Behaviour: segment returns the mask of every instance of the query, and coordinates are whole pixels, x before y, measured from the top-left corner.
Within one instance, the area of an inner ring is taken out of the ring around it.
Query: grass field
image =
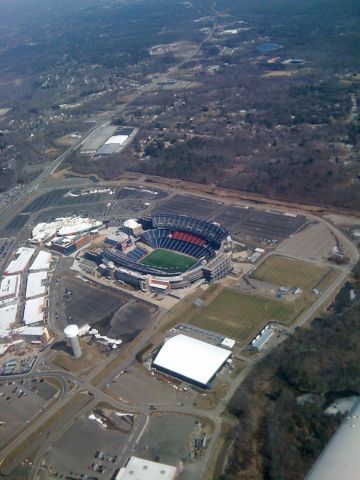
[[[296,303],[288,304],[275,300],[256,295],[244,293],[229,289],[222,289],[219,294],[212,298],[209,304],[204,306],[199,309],[192,307],[188,314],[183,317],[181,321],[240,340],[241,341],[249,341],[268,321],[276,321],[288,324],[292,322],[299,312]]]
[[[193,258],[182,254],[167,250],[161,249],[157,249],[141,260],[142,264],[166,270],[173,271],[177,271],[184,272],[196,263],[196,260]]]
[[[291,259],[277,255],[271,255],[255,270],[251,276],[254,278],[272,283],[283,287],[296,288],[298,287],[306,290],[310,290],[316,287],[325,280],[328,275],[331,275],[332,271],[329,267],[319,267],[309,262]]]

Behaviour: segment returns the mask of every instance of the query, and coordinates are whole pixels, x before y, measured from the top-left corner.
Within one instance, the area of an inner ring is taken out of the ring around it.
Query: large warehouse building
[[[152,363],[153,367],[162,372],[170,375],[203,388],[209,388],[212,381],[231,355],[231,351],[218,347],[185,335],[179,334],[167,340],[157,354]]]
[[[175,480],[177,477],[177,468],[172,466],[132,456],[125,467],[121,468],[116,477],[116,480]]]

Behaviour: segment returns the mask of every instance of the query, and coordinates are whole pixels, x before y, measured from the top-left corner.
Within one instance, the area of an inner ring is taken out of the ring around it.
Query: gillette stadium
[[[102,273],[113,278],[130,284],[144,291],[151,291],[164,292],[174,289],[187,287],[196,282],[201,281],[213,282],[227,275],[232,269],[231,255],[232,243],[229,233],[220,225],[185,215],[167,214],[156,214],[150,217],[137,219],[130,219],[124,222],[123,230],[128,236],[128,240],[120,246],[115,243],[106,246],[102,254]]]

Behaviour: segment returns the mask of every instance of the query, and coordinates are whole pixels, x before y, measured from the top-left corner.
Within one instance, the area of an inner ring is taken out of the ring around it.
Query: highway
[[[35,480],[45,453],[76,421],[78,417],[94,409],[99,402],[104,402],[114,409],[137,415],[137,421],[127,446],[121,453],[122,463],[132,454],[147,423],[149,416],[153,413],[149,403],[141,402],[134,404],[117,400],[104,392],[104,387],[113,380],[119,371],[128,369],[135,360],[135,354],[144,347],[159,327],[164,312],[160,312],[150,327],[144,330],[122,354],[124,359],[117,367],[116,371],[112,372],[97,385],[94,385],[94,379],[119,354],[115,352],[83,379],[64,371],[45,366],[46,371],[42,370],[41,355],[36,363],[34,371],[26,374],[7,376],[3,381],[15,381],[34,378],[54,378],[59,381],[60,387],[58,398],[36,420],[3,447],[0,453],[0,463],[16,448],[37,431],[43,424],[49,420],[80,391],[91,393],[91,400],[66,421],[52,430],[36,454],[29,480]],[[44,185],[46,181],[63,162],[95,132],[114,116],[124,111],[131,102],[145,93],[154,90],[160,82],[172,77],[186,63],[196,55],[204,43],[210,40],[213,35],[217,25],[215,20],[211,31],[194,52],[156,79],[153,83],[141,86],[133,95],[130,100],[113,111],[105,112],[99,121],[86,132],[85,136],[70,147],[46,167],[39,177],[20,194],[15,201],[0,213],[0,225],[2,226],[14,216]],[[270,348],[253,359],[248,361],[248,365],[232,383],[221,401],[211,410],[200,409],[190,405],[157,405],[155,412],[192,415],[206,419],[212,423],[213,431],[204,455],[200,461],[202,471],[205,472],[215,450],[222,426],[222,416],[231,398],[252,369],[273,350]],[[308,217],[325,224],[334,234],[350,256],[350,264],[340,267],[341,272],[336,280],[299,318],[296,323],[289,331],[291,333],[298,327],[307,323],[328,304],[347,279],[351,270],[360,257],[356,246],[336,227],[322,217],[306,213]],[[50,326],[61,338],[62,332],[52,323],[54,307],[50,302]],[[169,186],[167,191],[185,193],[180,185],[175,188]],[[234,199],[219,198],[226,204],[234,204]],[[208,196],[202,192],[198,194],[205,198]],[[55,288],[52,278],[50,289]],[[214,195],[209,194],[208,198],[214,199]],[[212,10],[213,15],[218,13]],[[303,213],[299,208],[298,213]],[[155,398],[153,404],[157,404]],[[161,188],[166,189],[162,184]]]

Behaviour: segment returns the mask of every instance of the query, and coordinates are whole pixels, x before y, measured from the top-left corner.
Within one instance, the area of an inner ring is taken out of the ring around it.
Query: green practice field
[[[287,304],[279,301],[256,295],[248,294],[225,288],[211,300],[209,304],[197,309],[192,308],[189,316],[185,315],[181,321],[185,323],[189,323],[195,326],[222,334],[242,341],[249,341],[268,321],[277,321],[286,324],[290,324],[298,314],[298,308],[293,304]]]
[[[332,270],[328,267],[319,267],[309,262],[292,259],[276,255],[272,255],[265,260],[251,275],[254,278],[275,284],[281,286],[291,288],[300,288],[310,290],[316,287],[321,283],[326,283],[326,277],[331,276]]]
[[[142,264],[165,270],[172,271],[185,272],[192,266],[196,263],[195,259],[191,257],[175,252],[163,249],[157,249],[151,253],[141,260]]]

